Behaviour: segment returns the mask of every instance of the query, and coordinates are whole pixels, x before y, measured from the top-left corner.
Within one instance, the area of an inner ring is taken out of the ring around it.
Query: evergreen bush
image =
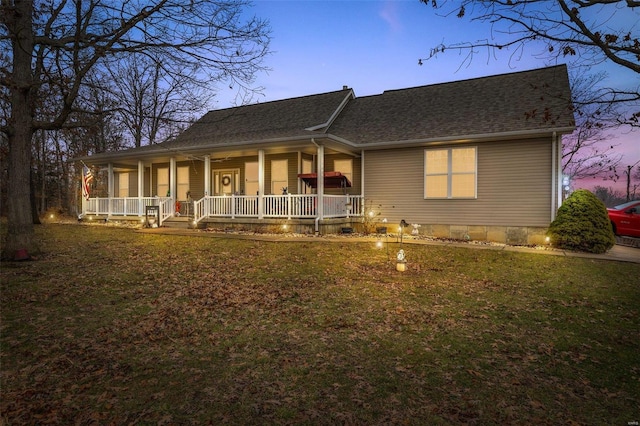
[[[587,190],[577,190],[571,194],[558,210],[556,218],[551,224],[548,231],[548,235],[553,246],[560,248],[596,253],[603,253],[615,245],[615,238],[605,205],[592,193]]]

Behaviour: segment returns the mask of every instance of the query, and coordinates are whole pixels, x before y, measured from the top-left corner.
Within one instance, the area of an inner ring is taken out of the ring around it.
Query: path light
[[[382,238],[384,236],[386,240],[387,258],[389,261],[389,256],[388,235],[388,231],[386,226],[382,226],[384,227],[377,227],[376,230],[377,235],[378,233],[378,238],[376,244],[376,248],[381,249],[385,246],[385,243]],[[386,219],[383,219],[383,223],[386,223]]]
[[[408,223],[403,219],[402,219],[399,225],[398,231],[400,235],[400,242],[402,245],[403,233],[404,228],[408,226]]]
[[[396,270],[400,272],[404,272],[406,269],[406,262],[405,253],[403,249],[400,249],[397,254],[396,269]]]

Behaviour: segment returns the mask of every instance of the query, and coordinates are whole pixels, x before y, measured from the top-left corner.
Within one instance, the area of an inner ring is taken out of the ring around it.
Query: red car
[[[609,217],[613,226],[613,230],[616,235],[640,237],[640,200],[635,200],[607,209]]]

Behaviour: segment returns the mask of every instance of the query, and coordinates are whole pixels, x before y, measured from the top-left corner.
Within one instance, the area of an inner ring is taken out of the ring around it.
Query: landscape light
[[[403,249],[402,250],[401,248],[397,254],[396,269],[397,271],[402,272],[406,271],[406,260],[405,253]]]

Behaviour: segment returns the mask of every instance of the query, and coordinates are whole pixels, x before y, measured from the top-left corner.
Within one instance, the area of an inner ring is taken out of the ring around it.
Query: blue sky
[[[254,6],[246,12],[268,20],[272,29],[271,55],[265,61],[271,71],[259,75],[255,84],[264,88],[262,96],[257,96],[252,102],[262,102],[337,90],[346,85],[354,89],[356,97],[381,93],[385,90],[411,87],[526,70],[551,65],[547,60],[534,57],[541,51],[542,46],[529,46],[525,52],[502,50],[499,57],[482,50],[476,53],[471,63],[465,61],[466,53],[449,51],[418,65],[418,59],[428,57],[429,49],[441,43],[449,44],[488,38],[490,29],[486,24],[470,24],[467,20],[440,16],[430,7],[416,0],[355,0],[351,1],[331,0],[254,0]],[[617,137],[618,148],[630,162],[640,160],[640,131]],[[609,66],[602,68],[607,70],[612,84],[631,82],[638,84],[638,76],[619,67]],[[225,108],[234,105],[235,90],[222,87],[214,108]],[[639,30],[640,12],[622,17]]]

